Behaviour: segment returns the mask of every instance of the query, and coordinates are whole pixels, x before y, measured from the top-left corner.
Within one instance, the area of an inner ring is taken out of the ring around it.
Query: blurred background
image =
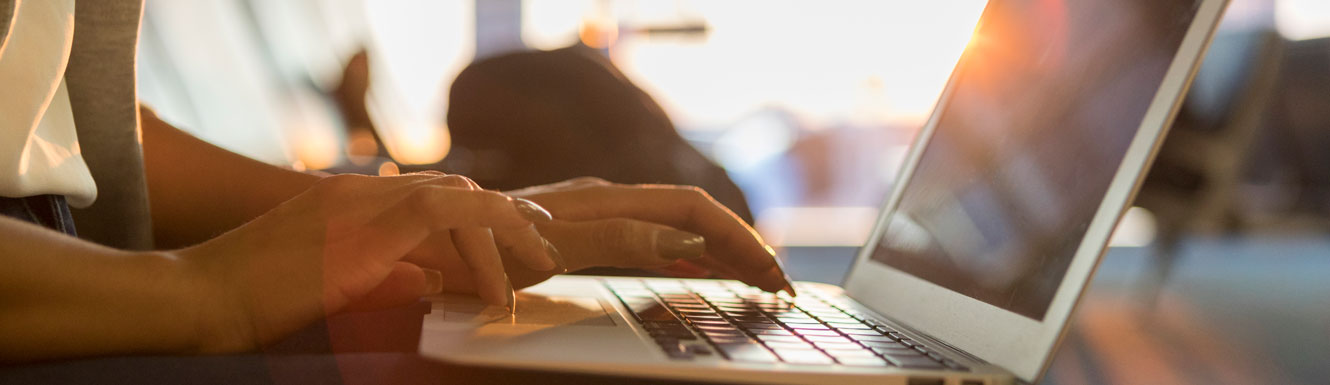
[[[743,196],[720,199],[758,227],[771,243],[787,246],[861,245],[917,130],[927,118],[986,1],[980,0],[913,2],[824,1],[552,0],[175,0],[147,2],[139,69],[141,98],[167,120],[215,144],[262,161],[298,169],[373,172],[386,161],[410,169],[429,168],[472,175],[489,188],[516,189],[518,182],[553,182],[514,176],[512,169],[558,169],[555,165],[510,164],[524,148],[478,148],[453,137],[525,135],[482,126],[454,133],[449,124],[450,88],[460,72],[477,60],[579,45],[602,56],[626,79],[623,86],[641,88],[667,115],[665,124],[732,180]],[[1118,245],[1147,245],[1159,236],[1157,226],[1232,230],[1239,226],[1312,227],[1328,211],[1326,141],[1327,104],[1314,85],[1330,76],[1330,3],[1314,0],[1234,0],[1179,123],[1191,135],[1168,146],[1193,155],[1162,158],[1139,210],[1133,210],[1116,240]],[[692,182],[665,174],[689,167],[677,164],[608,179],[618,182]],[[500,97],[488,108],[525,109]],[[1187,202],[1185,213],[1155,213],[1176,206],[1173,202]],[[602,153],[591,160],[614,163],[616,154]],[[1220,150],[1185,151],[1202,145]],[[706,181],[692,184],[723,191]],[[570,90],[594,86],[570,83]]]
[[[588,174],[623,183],[699,184],[753,225],[775,246],[808,250],[861,245],[917,131],[924,125],[986,2],[982,0],[894,1],[502,0],[147,0],[140,51],[140,98],[167,121],[222,147],[262,161],[301,170],[369,173],[431,169],[469,175],[488,188],[509,190]],[[1049,378],[1059,383],[1316,382],[1330,356],[1330,288],[1325,282],[1330,224],[1330,80],[1330,2],[1322,0],[1233,0],[1211,49],[1136,203],[1121,224],[1085,307]],[[825,258],[789,262],[811,274],[798,278],[836,282],[848,262],[847,253]],[[1141,302],[1162,310],[1144,320],[1131,315]],[[1213,256],[1237,250],[1262,257],[1229,259]],[[1161,326],[1168,332],[1158,340],[1140,333]],[[1249,358],[1266,354],[1283,357],[1263,364]]]

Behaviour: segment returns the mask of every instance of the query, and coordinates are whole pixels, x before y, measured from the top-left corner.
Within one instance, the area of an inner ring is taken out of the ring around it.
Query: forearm
[[[200,337],[198,306],[193,304],[203,295],[204,286],[189,278],[188,267],[169,253],[132,253],[107,248],[5,217],[0,218],[0,290],[0,361],[19,361],[116,353],[187,352],[198,351]]]
[[[160,120],[148,108],[141,108],[145,167],[150,197],[155,239],[158,247],[173,248],[195,244],[241,225],[305,190],[317,180],[318,176],[277,167],[242,156],[212,145],[183,132]]]

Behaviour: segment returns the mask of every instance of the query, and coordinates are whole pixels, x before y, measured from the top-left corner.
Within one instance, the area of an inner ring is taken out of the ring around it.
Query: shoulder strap
[[[14,5],[15,0],[0,0],[0,54],[2,54],[6,45],[8,36],[13,23],[15,4]]]

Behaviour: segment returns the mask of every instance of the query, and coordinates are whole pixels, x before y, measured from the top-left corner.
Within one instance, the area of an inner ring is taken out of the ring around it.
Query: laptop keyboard
[[[689,360],[701,356],[717,355],[725,359],[738,362],[844,365],[848,366],[967,370],[964,366],[907,337],[894,328],[836,301],[804,293],[793,303],[784,296],[764,292],[734,281],[686,280],[606,280],[605,284],[623,303],[670,358],[678,360]]]

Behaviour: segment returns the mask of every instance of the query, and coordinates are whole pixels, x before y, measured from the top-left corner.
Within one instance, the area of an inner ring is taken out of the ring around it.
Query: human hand
[[[557,220],[536,225],[541,235],[557,247],[563,263],[570,270],[593,266],[638,267],[660,267],[681,259],[687,259],[727,277],[736,279],[770,292],[784,290],[793,296],[795,292],[773,251],[754,230],[700,189],[694,187],[663,185],[629,185],[613,184],[597,178],[578,178],[573,180],[508,192],[512,196],[530,199],[550,211]],[[515,285],[520,287],[536,283],[548,278],[551,274],[530,271],[507,261],[507,270]]]
[[[407,302],[442,291],[448,276],[467,275],[476,286],[475,291],[492,304],[506,304],[509,291],[497,248],[518,250],[521,245],[544,245],[538,234],[519,230],[531,226],[540,208],[495,192],[456,187],[456,178],[416,174],[393,177],[331,176],[257,219],[219,237],[175,253],[206,287],[194,315],[202,335],[202,351],[234,351],[248,349],[270,342],[317,319],[356,306]],[[453,249],[437,250],[462,263],[464,268],[443,272],[402,260],[427,240],[445,235]],[[548,270],[556,265],[542,252],[517,254],[528,270]],[[490,228],[508,234],[498,247]]]

